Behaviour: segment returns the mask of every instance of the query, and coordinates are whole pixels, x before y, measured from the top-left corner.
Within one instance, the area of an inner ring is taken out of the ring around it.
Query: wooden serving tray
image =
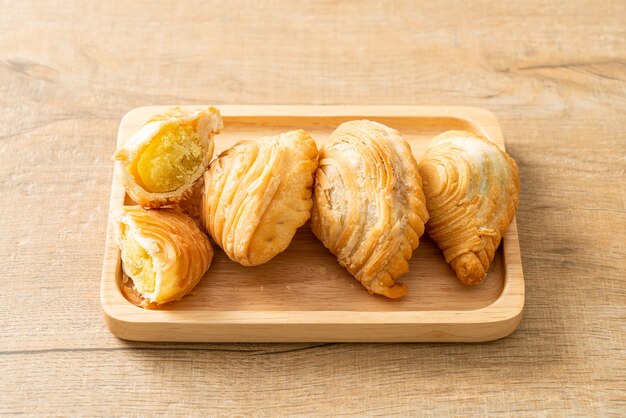
[[[400,280],[408,284],[409,295],[399,301],[371,295],[338,264],[334,256],[314,237],[307,224],[298,231],[288,250],[262,266],[244,267],[232,262],[216,245],[213,263],[193,294],[160,310],[145,310],[128,302],[119,290],[122,278],[120,256],[113,232],[112,213],[129,201],[120,179],[120,168],[116,167],[113,180],[101,289],[101,302],[106,322],[112,333],[120,338],[131,340],[197,342],[311,342],[315,341],[354,342],[436,342],[455,341],[474,342],[498,339],[512,333],[520,322],[524,304],[524,285],[517,229],[514,220],[482,285],[468,288],[459,283],[440,251],[425,234],[410,263],[410,271]],[[223,133],[216,137],[216,155],[239,141],[301,128],[306,130],[322,145],[333,130],[343,121],[365,118],[383,123],[398,130],[411,145],[414,155],[419,161],[429,141],[436,135],[447,130],[458,129],[480,133],[504,148],[499,122],[492,113],[478,108],[418,106],[268,106],[220,105],[225,127]],[[170,106],[154,106],[133,109],[122,118],[118,135],[118,144],[124,143],[151,115],[162,111]]]

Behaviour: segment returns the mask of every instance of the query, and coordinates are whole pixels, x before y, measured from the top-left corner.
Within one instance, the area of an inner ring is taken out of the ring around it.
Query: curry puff
[[[208,239],[193,219],[173,209],[147,210],[139,206],[124,206],[116,216],[116,237],[121,251],[122,269],[133,282],[134,289],[141,298],[141,306],[148,307],[153,304],[159,305],[179,300],[195,287],[208,269],[213,256],[213,250]]]
[[[317,147],[313,139],[303,129],[274,136],[240,142],[222,153],[210,166],[204,177],[204,191],[201,203],[201,222],[213,240],[223,249],[230,259],[245,266],[255,266],[265,263],[287,248],[297,229],[309,219],[312,202],[312,189],[318,154]]]
[[[446,262],[450,264],[460,281],[467,285],[474,285],[482,282],[501,240],[512,221],[518,204],[520,187],[517,166],[513,159],[496,145],[480,135],[462,131],[449,131],[438,136],[430,144],[425,156],[419,164],[419,171],[424,181],[424,189],[428,209],[431,218],[427,226],[428,233],[443,251]]]
[[[406,285],[395,281],[409,270],[408,261],[417,247],[428,217],[421,181],[416,162],[408,144],[397,131],[382,124],[366,120],[344,122],[332,134],[329,140],[320,152],[320,162],[317,170],[311,224],[313,232],[347,270],[371,293],[383,295],[389,298],[403,297],[407,292]]]
[[[180,108],[174,108],[162,114],[155,115],[128,140],[114,155],[114,159],[122,164],[123,171],[122,178],[129,196],[138,204],[145,207],[156,208],[182,201],[192,195],[192,187],[207,169],[214,150],[213,137],[223,129],[223,123],[219,112],[214,106],[202,110],[192,111]]]

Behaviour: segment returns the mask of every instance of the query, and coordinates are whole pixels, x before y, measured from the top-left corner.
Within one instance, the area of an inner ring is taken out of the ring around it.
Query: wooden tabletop
[[[481,1],[465,6],[463,2],[329,1],[306,2],[276,1],[189,2],[115,1],[87,2],[4,2],[0,14],[0,414],[103,415],[209,414],[214,415],[329,415],[492,414],[587,415],[626,415],[626,192],[626,1],[608,2]],[[526,284],[526,314],[520,328],[508,338],[487,344],[155,344],[122,342],[109,334],[100,313],[99,290],[116,129],[123,114],[133,107],[152,104],[411,104],[475,106],[489,109],[499,118],[510,153],[519,164],[523,191],[517,216]]]

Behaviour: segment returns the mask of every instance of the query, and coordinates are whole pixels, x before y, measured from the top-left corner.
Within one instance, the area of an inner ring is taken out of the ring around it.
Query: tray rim
[[[512,333],[521,321],[525,299],[525,291],[517,227],[515,217],[503,240],[504,284],[500,296],[488,306],[474,310],[400,311],[354,311],[346,310],[324,311],[313,310],[243,311],[150,311],[134,306],[121,295],[115,279],[121,268],[118,249],[113,234],[112,212],[123,205],[125,191],[120,179],[119,165],[115,164],[112,182],[105,250],[101,280],[100,302],[106,323],[112,333],[122,339],[148,341],[233,342],[376,341],[431,341],[488,341],[504,337]],[[215,105],[225,117],[411,117],[452,118],[467,121],[477,130],[504,148],[504,142],[498,121],[494,114],[483,108],[453,106],[378,105]],[[157,111],[170,105],[136,107],[127,112],[120,121],[116,144],[121,141],[122,128],[135,114]],[[207,105],[178,105],[189,108],[199,108]],[[349,333],[338,337],[333,329]],[[377,331],[381,334],[365,336],[365,332]]]

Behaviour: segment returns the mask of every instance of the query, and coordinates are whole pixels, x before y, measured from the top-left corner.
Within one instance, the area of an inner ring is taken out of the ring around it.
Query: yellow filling
[[[136,289],[141,294],[150,293],[154,291],[155,287],[155,280],[156,274],[153,267],[153,259],[147,252],[132,236],[126,227],[124,227],[120,238],[121,256],[125,271],[132,279]]]
[[[161,193],[173,191],[187,183],[203,161],[203,148],[196,131],[192,125],[178,125],[172,124],[163,128],[150,142],[140,156],[137,165],[137,175],[139,181],[148,192]]]

